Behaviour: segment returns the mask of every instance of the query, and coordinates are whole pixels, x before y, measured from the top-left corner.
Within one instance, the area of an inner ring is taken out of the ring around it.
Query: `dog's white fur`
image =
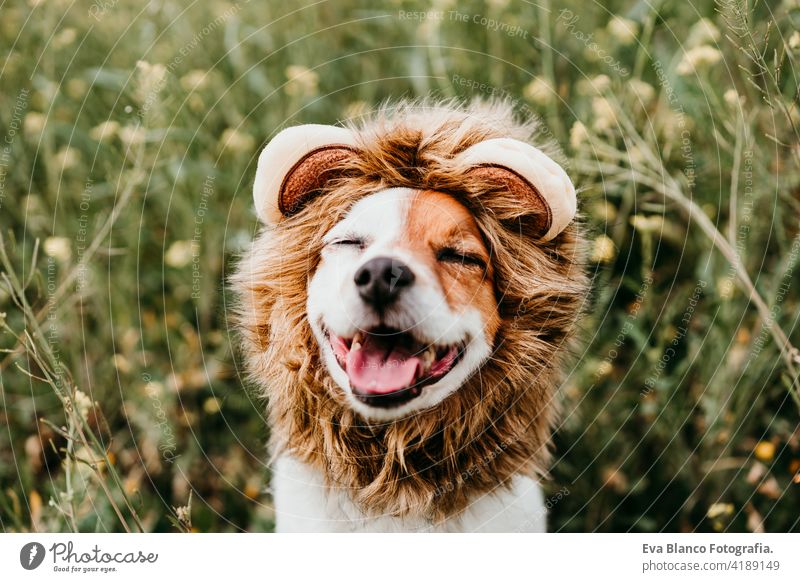
[[[273,469],[272,486],[276,512],[276,531],[286,533],[309,532],[522,532],[537,533],[546,531],[546,509],[540,485],[533,479],[519,475],[514,477],[509,487],[503,487],[474,499],[463,513],[434,525],[426,520],[380,516],[365,516],[354,503],[348,491],[331,487],[325,484],[321,475],[287,454],[276,459]]]

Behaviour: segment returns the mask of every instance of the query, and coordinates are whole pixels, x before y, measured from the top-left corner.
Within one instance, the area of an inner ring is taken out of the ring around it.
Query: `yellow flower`
[[[255,141],[252,136],[238,131],[233,128],[227,128],[223,133],[220,139],[220,145],[223,150],[232,152],[233,153],[247,153],[253,150],[255,146]]]
[[[793,459],[789,465],[789,472],[794,475],[793,480],[794,483],[800,484],[800,459]]]
[[[604,360],[598,364],[596,369],[595,374],[598,378],[604,377],[610,374],[613,370],[613,364],[608,360]]]
[[[145,390],[148,396],[154,397],[155,396],[159,396],[163,394],[165,390],[163,383],[156,381],[149,381],[144,387]]]
[[[203,408],[206,414],[210,415],[218,413],[221,409],[221,405],[219,399],[215,397],[210,397],[205,400],[203,404]]]
[[[38,138],[42,132],[46,123],[46,118],[42,113],[36,112],[30,112],[25,117],[23,126],[26,137],[31,139]]]
[[[260,494],[261,490],[259,484],[260,482],[255,480],[251,480],[245,483],[243,490],[244,494],[251,500],[256,500]]]
[[[724,93],[723,98],[727,105],[733,108],[735,107],[737,108],[741,106],[742,102],[741,97],[735,89],[729,89]]]
[[[286,68],[285,74],[288,80],[285,89],[286,93],[291,96],[308,96],[316,94],[318,89],[318,74],[304,66],[298,65],[291,65]]]
[[[601,74],[589,79],[583,79],[579,81],[576,86],[578,94],[582,96],[587,96],[601,94],[611,86],[611,80],[606,74]]]
[[[800,49],[800,31],[794,31],[790,37],[788,41],[789,48],[793,51]]]
[[[35,490],[29,492],[28,501],[30,505],[30,512],[31,518],[35,524],[40,521],[42,512],[43,502],[41,495]]]
[[[65,86],[65,91],[68,96],[74,99],[83,101],[89,89],[87,82],[83,79],[78,78],[74,79],[70,79]]]
[[[210,73],[203,70],[196,69],[189,72],[180,78],[180,82],[181,86],[185,91],[190,92],[204,88],[209,82]]]
[[[572,126],[570,130],[570,145],[573,149],[577,149],[582,144],[589,138],[589,134],[585,125],[581,121],[576,121]]]
[[[722,53],[716,48],[706,45],[702,45],[691,49],[685,53],[676,70],[679,75],[685,76],[710,67],[718,62],[722,59]]]
[[[599,219],[603,223],[607,224],[614,221],[617,216],[617,210],[615,206],[606,200],[598,200],[590,206],[589,210],[591,214]]]
[[[771,442],[767,441],[761,441],[755,446],[754,451],[754,456],[761,461],[766,463],[772,461],[775,455],[776,449],[775,445]]]
[[[188,240],[180,240],[171,244],[165,255],[165,263],[169,266],[175,268],[181,268],[188,264],[192,258],[192,243]]]
[[[112,362],[115,368],[120,372],[126,374],[132,370],[132,366],[127,358],[123,354],[117,353],[112,356]]]
[[[53,48],[62,48],[74,42],[77,36],[76,30],[73,28],[66,28],[59,32],[53,39]]]
[[[707,18],[702,18],[690,28],[686,44],[689,48],[705,44],[712,44],[717,42],[721,37],[720,32],[713,22]]]
[[[597,131],[602,131],[610,129],[617,125],[617,117],[612,103],[606,97],[596,97],[592,99],[592,110],[595,117],[593,123],[593,128]]]
[[[615,255],[615,246],[611,238],[606,235],[599,235],[594,241],[591,257],[592,261],[599,263],[608,263],[612,261]]]
[[[162,78],[166,75],[166,67],[161,64],[152,64],[143,60],[138,60],[136,63],[136,68],[141,82],[150,83],[155,83],[160,82]]]
[[[637,230],[643,233],[648,233],[661,230],[663,223],[663,218],[658,215],[654,215],[648,216],[636,214],[630,218],[631,225]]]
[[[188,107],[193,111],[198,113],[204,111],[206,107],[205,103],[201,96],[197,93],[193,93],[189,95],[187,101]]]
[[[140,126],[125,126],[119,130],[119,136],[121,141],[128,147],[129,147],[143,143],[145,139],[145,130]]]
[[[56,259],[64,264],[69,261],[72,255],[71,244],[70,239],[63,237],[48,237],[44,242],[43,248],[46,255]]]
[[[114,137],[119,131],[120,126],[117,121],[110,120],[101,123],[90,130],[89,135],[91,138],[97,141],[102,141]]]
[[[686,136],[685,131],[690,131],[694,128],[694,123],[688,115],[677,111],[669,110],[665,112],[660,111],[657,118],[659,131],[667,143],[680,143],[681,138]]]
[[[734,505],[730,503],[713,503],[709,508],[707,512],[707,517],[710,519],[716,519],[724,516],[731,515],[734,511]]]
[[[544,79],[537,77],[527,84],[523,90],[523,93],[526,98],[537,105],[544,106],[554,101],[556,96],[555,90],[549,82]]]
[[[627,151],[629,164],[632,166],[635,166],[644,162],[645,157],[641,149],[637,146],[631,146]]]
[[[76,149],[68,146],[65,146],[56,152],[54,156],[54,161],[58,167],[59,167],[63,170],[68,170],[74,168],[80,162],[81,156],[80,152]]]
[[[191,522],[190,508],[188,505],[186,506],[175,507],[176,516],[179,522],[184,525],[190,526]]]
[[[638,79],[631,79],[627,84],[627,85],[633,93],[644,106],[646,106],[652,102],[656,94],[655,89],[649,84]]]
[[[159,92],[163,87],[165,81],[167,70],[163,64],[151,64],[142,60],[136,62],[136,67],[138,74],[138,87],[141,98],[148,99]]]
[[[724,278],[718,280],[716,286],[719,297],[724,300],[730,299],[733,295],[735,291],[735,286],[731,278]]]
[[[634,21],[616,15],[607,25],[608,30],[615,40],[624,46],[630,45],[636,40],[638,31],[638,24]]]
[[[76,390],[74,396],[74,401],[76,409],[81,416],[85,419],[89,418],[88,417],[89,410],[93,408],[96,403],[92,401],[90,397],[80,390]]]

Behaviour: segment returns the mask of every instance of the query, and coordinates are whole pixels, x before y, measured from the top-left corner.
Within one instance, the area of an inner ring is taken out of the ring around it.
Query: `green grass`
[[[227,314],[231,297],[224,280],[257,227],[249,196],[258,149],[280,128],[297,123],[330,123],[359,114],[384,100],[423,95],[513,98],[521,113],[543,118],[543,137],[558,140],[580,194],[594,283],[584,327],[585,341],[563,387],[565,418],[556,435],[556,460],[552,468],[550,529],[565,531],[800,530],[800,441],[798,380],[800,333],[800,165],[798,87],[799,3],[632,2],[435,2],[438,18],[418,19],[412,12],[429,9],[415,2],[320,2],[291,9],[279,2],[163,2],[12,2],[0,6],[0,229],[4,249],[0,290],[0,525],[5,531],[266,530],[273,524],[265,449],[264,405],[245,388]]]

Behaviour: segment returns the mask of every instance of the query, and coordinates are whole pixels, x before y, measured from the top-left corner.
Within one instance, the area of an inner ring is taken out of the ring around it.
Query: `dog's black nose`
[[[379,310],[383,309],[396,301],[401,292],[414,282],[415,276],[409,267],[400,260],[386,257],[377,257],[368,261],[358,269],[354,277],[354,281],[361,297],[366,303]]]

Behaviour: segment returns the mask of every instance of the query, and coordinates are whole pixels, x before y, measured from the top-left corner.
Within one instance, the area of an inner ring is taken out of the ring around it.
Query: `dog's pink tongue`
[[[411,385],[416,378],[418,369],[421,363],[419,358],[410,354],[401,348],[394,347],[389,350],[379,342],[367,337],[365,343],[357,350],[351,349],[347,358],[346,369],[351,385],[354,389],[372,394],[386,394],[401,390]]]

